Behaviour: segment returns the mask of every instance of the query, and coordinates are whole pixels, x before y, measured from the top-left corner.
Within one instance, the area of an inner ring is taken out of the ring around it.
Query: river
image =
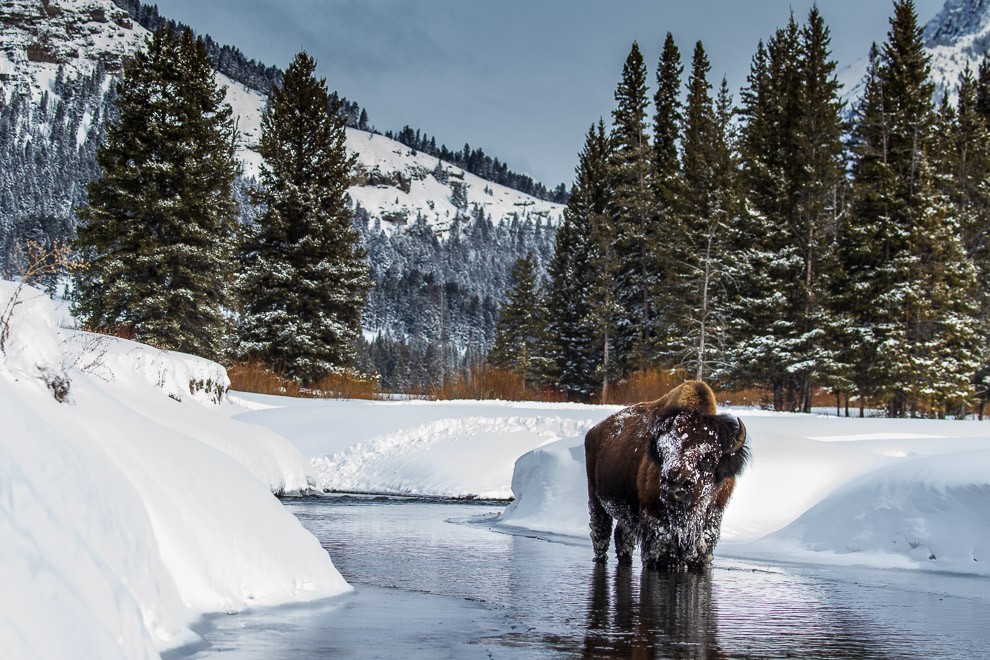
[[[197,628],[207,644],[170,653],[167,657],[218,658],[611,658],[973,658],[990,656],[990,585],[986,579],[901,571],[762,564],[719,557],[710,572],[670,574],[616,566],[614,561],[603,567],[591,562],[590,542],[517,535],[491,529],[499,505],[345,496],[285,501],[286,506],[316,535],[356,592],[322,602],[206,617]]]

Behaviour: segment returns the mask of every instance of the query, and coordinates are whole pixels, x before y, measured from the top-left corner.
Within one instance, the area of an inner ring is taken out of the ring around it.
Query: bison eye
[[[713,471],[716,465],[716,461],[714,456],[709,454],[705,456],[700,460],[699,465],[700,469],[705,472]]]

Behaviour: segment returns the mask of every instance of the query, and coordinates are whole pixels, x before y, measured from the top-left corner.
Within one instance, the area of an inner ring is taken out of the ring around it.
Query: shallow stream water
[[[343,496],[292,501],[284,503],[329,551],[338,569],[355,588],[354,593],[312,604],[274,608],[207,618],[198,629],[208,646],[171,653],[171,657],[274,658],[767,658],[990,658],[990,583],[987,579],[897,571],[761,564],[718,557],[710,572],[673,574],[592,563],[590,543],[571,539],[546,539],[493,531],[491,521],[499,505]]]

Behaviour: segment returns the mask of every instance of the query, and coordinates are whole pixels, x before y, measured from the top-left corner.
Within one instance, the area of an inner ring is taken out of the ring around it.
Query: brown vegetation
[[[567,401],[564,392],[550,388],[544,389],[534,388],[517,375],[508,370],[485,365],[474,367],[466,374],[461,373],[450,376],[442,386],[428,393],[429,397],[438,400],[467,399],[495,399],[511,401],[527,401],[560,402]]]
[[[309,387],[303,387],[297,382],[283,376],[260,360],[250,359],[233,364],[226,369],[231,382],[230,390],[285,396],[311,398],[366,399],[380,399],[382,394],[377,382],[374,378],[347,372],[329,375]]]

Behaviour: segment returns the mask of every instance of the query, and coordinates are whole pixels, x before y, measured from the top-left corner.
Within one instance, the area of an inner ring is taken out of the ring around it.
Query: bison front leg
[[[679,563],[678,553],[666,524],[654,519],[652,520],[644,520],[640,537],[640,549],[643,567],[654,569],[668,569],[675,568]]]
[[[635,532],[631,530],[624,524],[620,522],[616,522],[614,536],[617,561],[620,566],[629,566],[632,562],[632,554],[635,548],[637,541]]]
[[[589,497],[590,533],[594,551],[594,561],[601,563],[606,563],[612,530],[613,522],[611,517],[606,511],[595,494],[591,493]]]
[[[716,506],[711,509],[706,517],[704,527],[693,557],[689,559],[688,565],[693,568],[705,568],[711,565],[713,561],[713,551],[719,540],[723,513],[722,509]]]

